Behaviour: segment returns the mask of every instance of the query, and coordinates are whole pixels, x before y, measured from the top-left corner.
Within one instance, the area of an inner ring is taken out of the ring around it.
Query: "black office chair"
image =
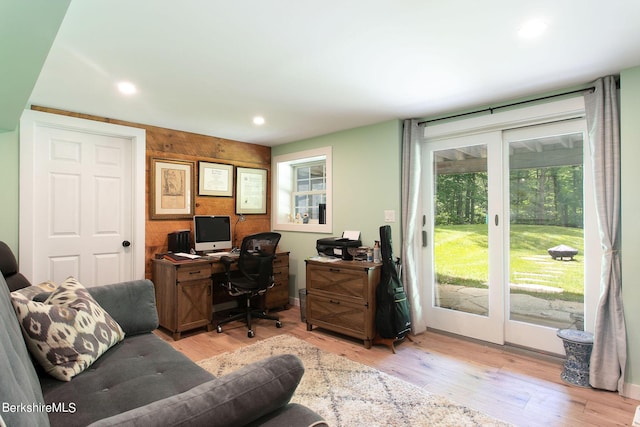
[[[225,283],[222,284],[232,296],[244,296],[245,307],[243,312],[232,316],[217,323],[217,332],[222,333],[222,325],[237,320],[246,318],[249,338],[255,337],[255,333],[252,328],[251,323],[252,317],[272,320],[276,321],[276,327],[281,328],[282,324],[277,316],[268,315],[265,311],[255,310],[251,308],[251,298],[263,294],[275,284],[273,274],[273,260],[275,256],[275,251],[281,237],[280,233],[265,232],[248,236],[243,239],[238,257],[223,256],[219,259],[225,265]],[[231,267],[234,262],[238,262],[238,271],[232,271]]]

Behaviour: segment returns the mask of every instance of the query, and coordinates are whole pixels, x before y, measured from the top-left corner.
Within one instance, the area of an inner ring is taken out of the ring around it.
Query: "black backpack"
[[[383,338],[396,339],[400,340],[411,330],[411,324],[408,300],[396,266],[393,260],[391,233],[391,229],[390,225],[380,226],[380,238],[382,265],[381,280],[376,291],[376,325],[377,333]]]

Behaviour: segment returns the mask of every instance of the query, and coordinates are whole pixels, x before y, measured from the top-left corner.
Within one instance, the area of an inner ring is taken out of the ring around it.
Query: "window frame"
[[[272,157],[272,169],[274,176],[272,184],[272,230],[307,232],[322,233],[332,233],[332,147],[323,147],[304,151],[276,156]],[[296,223],[288,218],[293,218],[295,187],[295,171],[296,167],[323,160],[325,164],[325,191],[326,207],[325,224],[313,223]]]

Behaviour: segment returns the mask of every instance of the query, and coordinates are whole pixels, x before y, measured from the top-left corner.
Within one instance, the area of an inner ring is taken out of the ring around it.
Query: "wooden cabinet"
[[[211,322],[212,310],[212,264],[211,260],[195,261],[190,261],[186,263],[175,263],[165,260],[155,259],[153,263],[153,281],[155,286],[156,300],[160,326],[172,332],[173,340],[180,340],[182,332],[205,326],[209,332],[212,328]]]
[[[275,308],[287,308],[289,301],[289,252],[285,252],[283,253],[277,253],[273,263],[273,272],[275,283],[273,287],[268,290],[264,296],[264,309],[271,310]]]
[[[380,279],[381,264],[357,261],[347,261],[325,262],[306,260],[306,314],[307,330],[312,330],[313,325],[364,340],[365,348],[370,348],[375,335],[375,292]]]

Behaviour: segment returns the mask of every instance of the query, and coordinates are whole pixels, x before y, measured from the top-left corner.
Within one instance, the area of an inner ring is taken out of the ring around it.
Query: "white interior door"
[[[144,277],[144,254],[145,130],[26,110],[21,121],[21,154],[20,269],[34,283],[46,280],[62,281],[69,276],[77,277],[83,284],[94,285],[119,282]]]

